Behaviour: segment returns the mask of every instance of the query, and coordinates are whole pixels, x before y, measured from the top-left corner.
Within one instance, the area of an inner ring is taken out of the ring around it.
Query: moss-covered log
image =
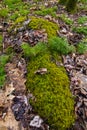
[[[27,87],[35,97],[35,98],[33,101],[31,98],[30,102],[34,108],[35,112],[36,112],[47,121],[48,124],[49,122],[50,128],[52,130],[65,130],[71,126],[69,125],[72,125],[74,121],[74,100],[72,97],[72,95],[69,88],[69,80],[65,70],[64,67],[58,66],[54,63],[61,63],[61,59],[56,54],[53,56],[50,55],[50,53],[44,53],[46,54],[41,54],[36,57],[33,57],[29,62],[28,67],[27,84],[26,82]],[[47,70],[48,71],[44,74],[36,73],[36,71],[41,69],[42,68],[46,68]]]

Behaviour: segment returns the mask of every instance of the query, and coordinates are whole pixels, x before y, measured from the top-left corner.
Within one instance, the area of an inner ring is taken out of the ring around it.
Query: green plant
[[[5,81],[5,75],[2,74],[2,77],[0,74],[0,89],[2,87]]]
[[[50,15],[54,17],[56,17],[56,15],[57,7],[55,6],[56,7],[48,8],[43,8],[45,9],[40,8],[42,9],[34,12],[35,14],[43,16]]]
[[[87,16],[83,16],[78,18],[78,22],[79,24],[83,24],[87,22]]]
[[[18,18],[19,15],[17,11],[15,13],[10,16],[10,19],[14,21]]]
[[[81,34],[87,35],[87,26],[82,26],[80,27],[74,27],[73,30],[74,31]]]
[[[59,17],[60,19],[66,23],[66,24],[71,25],[74,23],[72,19],[70,19],[67,15],[63,14],[62,13]]]
[[[8,5],[10,8],[10,6],[20,2],[22,2],[22,0],[4,0],[4,4]]]
[[[2,50],[2,45],[3,37],[4,36],[0,35],[0,50]]]
[[[19,10],[20,15],[25,16],[29,13],[29,10],[25,9],[20,9],[22,10]]]
[[[18,24],[23,22],[27,19],[26,18],[25,16],[21,16],[16,19],[14,24]]]
[[[46,51],[47,49],[46,44],[44,43],[39,43],[34,46],[35,47],[30,47],[27,43],[23,43],[21,46],[21,47],[23,50],[24,56],[27,57],[37,56],[37,55]]]
[[[14,53],[15,53],[13,47],[12,46],[8,46],[4,51],[5,51],[5,54],[10,55],[10,59]]]
[[[81,0],[82,3],[86,4],[87,2],[87,0]]]
[[[7,55],[1,55],[0,58],[0,86],[1,88],[4,84],[5,80],[5,68],[4,70],[5,65],[9,60],[9,56]]]
[[[1,44],[3,40],[3,36],[1,35],[0,35],[0,42]]]
[[[50,59],[54,59],[57,60],[48,52],[47,52],[43,54],[39,54],[38,56],[34,57],[29,61],[28,67],[27,84],[26,82],[27,87],[32,94],[33,92],[33,96],[36,98],[30,100],[29,102],[31,103],[34,108],[35,112],[36,112],[42,117],[43,117],[50,126],[50,130],[65,130],[71,126],[74,122],[75,117],[73,112],[74,110],[74,100],[70,91],[69,86],[69,80],[66,74],[64,67],[57,66],[54,62],[55,61]],[[48,71],[44,74],[43,75],[41,74],[35,73],[42,68],[46,68],[47,70]],[[56,57],[58,57],[57,54]]]
[[[37,29],[35,30],[41,29],[45,29],[48,35],[48,37],[56,36],[57,35],[57,31],[59,28],[57,24],[52,22],[50,22],[47,20],[42,18],[32,17],[31,16],[31,20],[28,26],[29,26],[30,29]]]
[[[87,41],[86,43],[82,42],[80,43],[78,43],[77,47],[77,51],[79,54],[83,54],[87,52]]]
[[[69,44],[67,40],[63,38],[57,37],[52,37],[54,38],[50,38],[48,42],[49,42],[49,47],[51,51],[55,51],[60,54],[64,54],[65,55],[74,51],[75,51],[75,47],[71,45],[71,47]]]
[[[4,66],[8,61],[9,60],[9,56],[7,55],[1,55],[0,58],[0,65]]]
[[[0,9],[0,17],[2,17],[6,18],[8,15],[8,9],[6,8],[2,8],[4,9]]]

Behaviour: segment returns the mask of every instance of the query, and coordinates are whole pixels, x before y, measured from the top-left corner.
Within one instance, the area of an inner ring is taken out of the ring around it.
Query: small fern
[[[75,47],[71,45],[69,45],[68,41],[66,39],[58,37],[52,37],[54,38],[49,39],[49,47],[51,51],[55,51],[59,53],[60,54],[64,54],[65,55],[74,51],[75,51]]]
[[[77,47],[77,51],[79,54],[83,54],[87,52],[87,42],[86,44],[83,42],[82,42],[78,44]]]
[[[47,48],[45,43],[41,43],[39,42],[38,44],[33,47],[30,47],[27,43],[23,43],[21,46],[21,47],[23,50],[24,56],[26,57],[30,57],[35,56],[39,54],[44,52],[44,50],[45,52]]]

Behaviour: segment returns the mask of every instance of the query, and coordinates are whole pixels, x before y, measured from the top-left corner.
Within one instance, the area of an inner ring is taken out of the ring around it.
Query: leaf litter
[[[30,94],[26,95],[26,88],[25,84],[26,80],[25,78],[26,66],[25,60],[22,58],[23,59],[18,59],[18,57],[14,56],[12,62],[6,64],[5,68],[7,75],[7,80],[8,78],[6,85],[4,86],[4,90],[1,91],[0,96],[0,128],[3,128],[3,130],[4,130],[4,128],[7,130],[11,129],[14,130],[33,130],[43,130],[47,129],[48,130],[48,126],[43,122],[43,119],[37,115],[31,112],[33,111],[31,106],[28,101],[34,95]]]
[[[73,55],[68,55],[63,57],[64,65],[67,71],[71,81],[71,85],[70,87],[73,94],[76,98],[75,100],[76,100],[75,108],[75,112],[77,119],[76,124],[75,122],[74,128],[75,128],[77,124],[80,126],[79,127],[79,129],[84,130],[86,130],[87,128],[87,119],[86,121],[87,117],[87,99],[86,101],[87,97],[87,57],[86,53],[85,55],[81,55],[71,54]],[[80,123],[78,124],[78,121]],[[78,127],[77,128],[76,130],[78,129]]]

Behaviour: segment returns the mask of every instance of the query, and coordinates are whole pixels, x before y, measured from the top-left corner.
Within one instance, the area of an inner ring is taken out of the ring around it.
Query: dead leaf
[[[47,68],[41,68],[33,73],[37,74],[41,74],[42,75],[47,73]]]

